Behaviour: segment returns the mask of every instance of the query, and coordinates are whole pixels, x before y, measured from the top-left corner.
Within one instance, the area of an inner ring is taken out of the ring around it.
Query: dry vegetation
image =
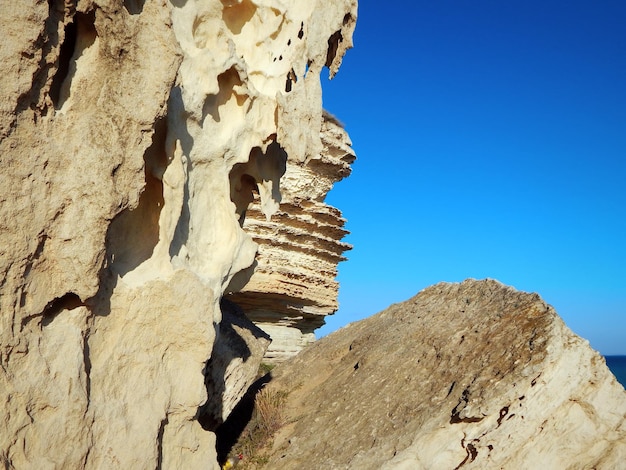
[[[285,423],[285,416],[283,410],[287,396],[287,392],[277,392],[263,387],[258,393],[255,398],[252,416],[232,450],[232,455],[243,454],[243,459],[237,468],[252,469],[267,462],[267,457],[263,450],[271,446],[274,435]]]

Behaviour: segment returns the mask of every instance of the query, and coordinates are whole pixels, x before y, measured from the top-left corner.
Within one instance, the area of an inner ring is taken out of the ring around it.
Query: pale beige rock
[[[322,152],[304,162],[289,158],[287,169],[281,181],[282,202],[279,212],[269,221],[261,213],[258,201],[252,203],[248,209],[243,227],[259,245],[256,268],[248,283],[228,297],[244,309],[245,314],[273,338],[264,360],[269,363],[278,363],[290,357],[315,340],[314,330],[324,324],[324,317],[335,312],[338,306],[337,264],[344,259],[343,253],[352,247],[340,240],[348,233],[343,227],[345,221],[338,210],[324,203],[324,199],[335,183],[350,174],[350,165],[355,159],[350,140],[345,130],[331,115],[325,114],[321,132]]]
[[[550,469],[618,469],[626,459],[626,392],[606,367],[605,360],[583,340],[568,329],[554,311],[535,294],[522,293],[492,280],[480,281],[469,280],[459,284],[436,284],[404,303],[396,304],[368,319],[350,325],[318,341],[292,359],[274,368],[269,388],[288,390],[286,425],[277,436],[266,468],[303,469],[392,468],[411,469],[452,468],[501,469],[543,468]]]
[[[236,274],[252,266],[257,246],[239,225],[248,196],[250,179],[260,188],[261,209],[269,217],[280,200],[279,181],[289,156],[301,162],[319,153],[321,120],[320,70],[327,62],[333,74],[351,40],[357,4],[347,0],[334,2],[181,0],[29,0],[21,2],[2,1],[0,57],[2,61],[0,120],[0,404],[5,411],[0,420],[0,463],[6,468],[217,468],[214,433],[203,430],[197,419],[199,408],[212,399],[232,405],[251,376],[255,360],[233,375],[238,385],[220,397],[208,397],[204,369],[213,349],[216,326],[221,321],[220,298]]]
[[[144,153],[151,143],[154,123],[164,112],[164,106],[177,72],[179,50],[169,27],[169,12],[157,4],[146,5],[140,19],[121,10],[117,1],[81,2],[74,11],[72,3],[28,1],[24,2],[3,2],[0,28],[11,33],[2,42],[2,100],[0,153],[2,160],[0,200],[0,402],[6,411],[0,423],[0,460],[6,468],[81,468],[93,445],[90,373],[88,340],[93,314],[85,302],[99,291],[108,222],[124,209],[136,206],[144,184]],[[71,47],[59,58],[61,42],[77,43],[72,57]]]
[[[250,321],[239,307],[223,298],[221,305],[222,319],[219,325],[218,335],[214,343],[211,358],[207,364],[206,383],[209,396],[222,398],[210,400],[201,410],[200,421],[204,428],[213,430],[223,423],[257,377],[259,367],[267,348],[271,341],[269,336]]]

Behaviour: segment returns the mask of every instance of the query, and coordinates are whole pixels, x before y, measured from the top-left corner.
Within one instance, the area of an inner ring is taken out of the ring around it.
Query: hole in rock
[[[264,197],[270,196],[274,201],[280,201],[281,197],[278,182],[286,169],[287,153],[277,142],[273,141],[268,146],[264,153],[260,147],[255,147],[251,150],[248,162],[235,164],[229,173],[230,185],[230,194],[231,200],[235,205],[235,209],[241,225],[243,225],[247,208],[254,199],[257,192],[260,196],[262,205],[264,201]],[[272,194],[262,193],[257,184],[273,180]]]
[[[216,122],[221,122],[221,116],[220,109],[234,96],[236,100],[237,106],[242,107],[247,97],[244,95],[240,95],[235,92],[235,87],[240,86],[243,84],[237,71],[233,66],[218,76],[218,80],[219,92],[216,94],[208,95],[203,105],[202,116],[203,121],[209,113]]]
[[[301,39],[303,38],[304,34],[304,24],[305,23],[301,22],[301,26],[299,31],[298,34],[298,38]]]
[[[328,45],[327,56],[325,64],[328,68],[331,66],[335,58],[338,49],[339,43],[343,41],[343,39],[341,31],[337,31],[331,35],[328,40]]]
[[[50,89],[50,97],[56,110],[60,108],[59,103],[61,88],[64,81],[69,74],[70,62],[74,53],[76,42],[76,24],[73,22],[66,24],[64,40],[60,48],[58,68],[53,78]]]
[[[239,3],[236,3],[230,0],[221,0],[224,5],[222,16],[223,20],[231,32],[236,35],[240,34],[243,27],[253,17],[256,12],[257,8],[250,0],[243,0]]]
[[[84,304],[77,294],[69,292],[61,297],[55,299],[47,304],[42,313],[42,326],[48,326],[63,310],[72,310]]]
[[[128,12],[132,15],[140,14],[142,11],[144,6],[145,0],[124,0],[124,6]]]
[[[122,276],[135,268],[150,257],[159,239],[159,217],[164,203],[163,194],[163,184],[160,178],[164,171],[167,164],[167,158],[165,150],[165,139],[167,131],[166,121],[163,117],[156,122],[152,142],[144,154],[145,186],[136,208],[124,210],[111,222],[107,236],[107,250],[110,257],[111,269]]]
[[[256,195],[258,195],[258,186],[255,179],[251,175],[243,173],[239,176],[237,181],[236,176],[231,176],[231,197],[231,201],[236,205],[236,213],[239,219],[240,226],[243,226],[244,221],[247,208],[254,200]],[[231,175],[235,172],[235,175],[238,175],[238,169],[234,168],[231,171]],[[241,165],[246,165],[244,164],[237,164],[234,166]]]
[[[64,41],[60,47],[59,60],[57,71],[52,81],[49,94],[56,110],[60,109],[69,96],[72,79],[76,73],[77,65],[77,61],[90,46],[94,44],[97,34],[94,24],[95,22],[95,12],[86,13],[76,13],[72,22],[67,24],[65,28],[65,36]]]

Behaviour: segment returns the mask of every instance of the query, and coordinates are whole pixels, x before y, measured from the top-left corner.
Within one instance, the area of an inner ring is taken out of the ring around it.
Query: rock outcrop
[[[319,75],[325,65],[333,76],[350,44],[356,16],[356,1],[200,0],[30,0],[3,4],[0,26],[4,34],[0,52],[4,72],[0,75],[0,154],[2,161],[0,196],[0,407],[0,464],[5,468],[215,468],[215,436],[198,423],[201,411],[219,421],[240,395],[260,354],[234,346],[214,344],[234,336],[222,333],[220,299],[247,278],[258,247],[240,226],[253,191],[259,192],[259,208],[267,217],[277,210],[280,199],[279,180],[291,162],[305,162],[321,154],[322,107]],[[216,360],[206,368],[213,351],[241,351],[253,361],[236,373]],[[221,384],[205,384],[220,369],[232,378]]]
[[[322,151],[305,162],[288,160],[287,169],[281,181],[282,203],[276,215],[269,220],[263,215],[258,199],[249,206],[243,228],[259,245],[257,265],[249,282],[237,292],[229,295],[230,299],[243,308],[247,316],[273,338],[265,357],[267,363],[278,363],[294,355],[315,340],[314,330],[324,325],[324,316],[334,313],[337,309],[338,284],[335,279],[337,274],[337,264],[344,259],[342,253],[352,247],[340,241],[348,231],[343,230],[344,221],[339,210],[324,203],[324,199],[334,183],[350,175],[350,164],[356,159],[349,138],[341,124],[325,112],[321,131]]]
[[[522,293],[492,280],[480,281],[469,280],[459,284],[439,284],[424,290],[412,299],[331,334],[274,369],[270,389],[287,391],[286,425],[276,437],[266,468],[303,469],[332,468],[393,469],[465,468],[488,469],[515,468],[621,469],[626,459],[626,393],[607,368],[603,358],[566,327],[555,311],[535,294]]]

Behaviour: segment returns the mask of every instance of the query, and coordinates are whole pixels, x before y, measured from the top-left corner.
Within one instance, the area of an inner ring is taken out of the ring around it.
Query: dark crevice
[[[90,358],[90,350],[88,340],[86,337],[83,348],[83,358],[85,370],[86,380],[86,389],[87,399],[90,400],[91,386],[91,381],[90,377],[91,371],[92,366]]]
[[[263,367],[259,368],[259,372],[255,380],[248,388],[229,414],[226,420],[222,420],[223,410],[222,405],[226,388],[225,377],[229,366],[233,360],[240,360],[245,363],[253,356],[247,342],[241,334],[241,330],[246,330],[254,336],[254,341],[262,340],[268,343],[272,340],[267,334],[253,325],[239,306],[223,298],[220,303],[222,315],[222,321],[216,326],[218,330],[211,357],[207,363],[205,370],[205,383],[209,401],[198,410],[198,421],[205,430],[215,432],[217,441],[218,462],[223,464],[247,425],[252,420],[256,395],[272,378]]]
[[[70,67],[70,63],[75,51],[77,30],[76,22],[72,21],[65,26],[65,38],[60,48],[58,68],[53,78],[50,88],[50,97],[56,110],[59,109],[60,105],[59,103],[62,84],[69,75]]]
[[[299,39],[302,39],[304,35],[304,24],[305,23],[301,22],[301,26],[297,36],[298,36]]]
[[[462,396],[458,403],[452,411],[450,419],[450,424],[462,423],[470,423],[483,421],[484,417],[460,417],[460,413],[465,407],[468,403],[469,399],[469,389],[466,388],[462,393]]]
[[[37,318],[41,318],[41,326],[44,327],[48,326],[63,310],[71,310],[84,305],[84,303],[77,294],[70,292],[62,296],[56,298],[49,302],[40,313],[28,316],[22,319],[21,325],[23,327],[31,321]]]
[[[144,6],[145,0],[124,0],[124,6],[127,11],[132,15],[140,14],[142,11]]]
[[[463,461],[457,466],[456,466],[454,470],[458,470],[459,469],[466,464],[469,463],[473,462],[476,458],[478,454],[478,452],[476,448],[473,444],[469,443],[464,447],[465,449],[467,454]]]
[[[49,94],[56,110],[60,109],[69,96],[72,80],[76,72],[76,61],[84,52],[87,49],[94,44],[97,34],[95,27],[95,11],[87,13],[76,13],[72,22],[68,23],[65,28],[65,37],[60,49],[58,68],[52,81]]]
[[[43,311],[42,326],[48,326],[58,315],[58,314],[65,310],[71,310],[83,305],[84,304],[77,294],[70,292],[61,297],[54,300],[47,305]]]
[[[224,423],[219,426],[215,431],[216,437],[216,446],[218,462],[223,464],[252,418],[254,409],[255,398],[265,385],[271,381],[271,373],[267,373],[252,384],[240,401],[234,408]]]
[[[183,190],[183,202],[180,215],[174,232],[174,236],[169,248],[169,255],[172,259],[179,254],[183,246],[186,245],[189,239],[191,219],[191,212],[189,206],[189,185],[187,180],[184,185]],[[193,169],[189,160],[187,162],[187,174],[189,179]]]
[[[297,77],[294,70],[293,71],[293,67],[287,75],[285,90],[287,93],[292,91],[292,83],[296,83],[297,81]]]
[[[343,40],[343,36],[340,30],[334,33],[329,37],[328,42],[328,47],[326,61],[325,65],[328,67],[331,67],[337,53],[339,45]]]
[[[153,251],[159,240],[159,218],[164,203],[163,192],[163,185],[161,178],[167,164],[167,157],[165,151],[165,140],[167,132],[166,120],[162,118],[155,123],[152,144],[146,150],[144,154],[144,163],[145,185],[136,208],[124,210],[111,222],[107,236],[107,247],[111,269],[122,276],[131,271],[152,256]]]
[[[169,421],[166,415],[161,421],[157,437],[157,464],[156,469],[161,470],[163,463],[163,439],[165,428]]]
[[[537,381],[541,375],[541,373],[539,373],[531,382],[531,387],[534,387],[536,385]]]
[[[500,426],[502,421],[507,414],[509,410],[509,408],[510,407],[506,406],[502,408],[499,413],[499,417],[497,421],[497,427],[499,427]]]
[[[254,336],[254,341],[265,341],[268,345],[271,340],[267,334],[255,326],[246,316],[244,312],[239,306],[228,300],[222,298],[220,305],[222,316],[222,321],[216,325],[216,338],[211,356],[205,367],[205,384],[209,401],[198,409],[198,421],[205,430],[213,431],[223,424],[223,398],[226,391],[226,379],[228,368],[233,361],[239,361],[246,363],[251,357],[252,353],[244,336],[242,336],[241,331],[246,331]]]

